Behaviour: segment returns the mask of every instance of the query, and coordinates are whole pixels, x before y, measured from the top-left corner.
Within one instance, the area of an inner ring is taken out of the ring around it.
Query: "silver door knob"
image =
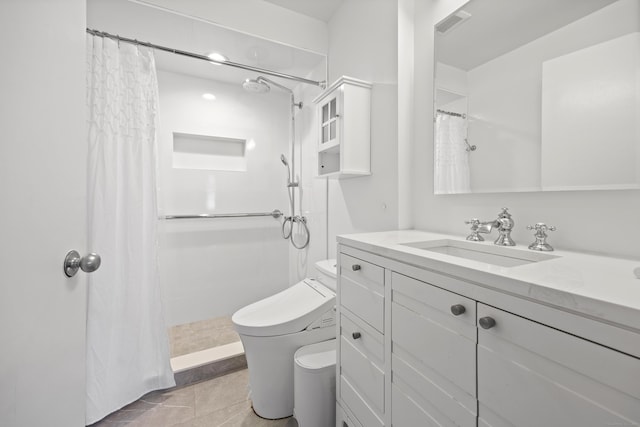
[[[67,254],[64,260],[64,267],[63,265],[64,272],[67,277],[73,277],[77,273],[78,269],[82,269],[82,271],[89,273],[96,271],[100,267],[101,259],[99,255],[94,253],[91,253],[84,257],[80,257],[80,254],[74,250],[70,250]]]

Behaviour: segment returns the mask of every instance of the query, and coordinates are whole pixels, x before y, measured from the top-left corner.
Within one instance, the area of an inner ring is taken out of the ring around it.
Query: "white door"
[[[90,250],[86,246],[86,227],[85,72],[85,0],[3,0],[0,4],[0,38],[3,42],[0,67],[0,426],[38,426],[71,427],[84,425],[86,273],[80,272],[71,280],[63,274],[62,262],[67,250],[76,249],[83,255]]]

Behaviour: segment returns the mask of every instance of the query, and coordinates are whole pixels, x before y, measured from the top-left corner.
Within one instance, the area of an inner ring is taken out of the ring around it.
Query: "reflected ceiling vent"
[[[436,26],[436,30],[441,34],[446,34],[454,29],[470,18],[471,14],[462,10],[461,10],[446,18],[438,24]]]

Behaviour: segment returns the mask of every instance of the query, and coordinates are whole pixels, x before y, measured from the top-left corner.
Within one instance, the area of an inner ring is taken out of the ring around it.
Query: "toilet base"
[[[268,337],[258,337],[239,334],[245,351],[249,373],[249,382],[254,412],[260,417],[270,419],[276,419],[288,417],[293,414],[294,402],[294,353],[302,346],[335,338],[336,334],[335,325],[291,334]]]

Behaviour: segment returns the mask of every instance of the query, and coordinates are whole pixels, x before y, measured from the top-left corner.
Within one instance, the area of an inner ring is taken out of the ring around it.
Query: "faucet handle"
[[[545,251],[554,251],[553,247],[546,242],[546,238],[549,236],[545,233],[548,231],[555,231],[557,227],[553,226],[549,226],[544,223],[537,223],[534,225],[528,225],[527,228],[529,230],[535,230],[534,236],[536,240],[532,244],[527,247],[532,250]]]
[[[548,226],[547,224],[543,223],[537,223],[534,225],[528,225],[527,228],[529,230],[536,230],[536,234],[539,232],[545,233],[547,231],[556,231],[556,227],[554,226]]]
[[[480,220],[476,218],[472,218],[472,219],[465,221],[465,224],[471,225],[470,230],[471,228],[471,234],[466,237],[466,240],[471,241],[484,241],[483,237],[479,235],[479,232]]]
[[[501,212],[498,215],[499,218],[510,218],[511,216],[511,215],[508,211],[509,208],[507,207],[503,207]]]

